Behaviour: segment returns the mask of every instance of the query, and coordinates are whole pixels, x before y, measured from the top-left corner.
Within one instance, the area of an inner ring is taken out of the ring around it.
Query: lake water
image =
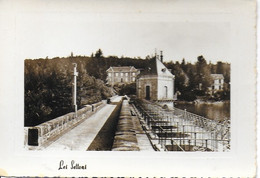
[[[219,120],[230,119],[230,102],[217,102],[213,103],[175,103],[175,107],[181,109],[185,109],[190,112],[203,116],[207,118],[215,120]]]

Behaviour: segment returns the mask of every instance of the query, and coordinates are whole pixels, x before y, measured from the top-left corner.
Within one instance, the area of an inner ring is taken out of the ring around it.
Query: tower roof
[[[149,63],[148,64],[144,69],[145,70],[142,70],[139,76],[140,77],[150,75],[162,76],[167,77],[174,77],[174,76],[166,67],[162,62],[154,57],[155,58],[150,59]]]
[[[155,58],[151,58],[153,59],[150,59],[148,65],[146,65],[144,69],[141,71],[140,76],[143,75],[157,75],[156,59]]]

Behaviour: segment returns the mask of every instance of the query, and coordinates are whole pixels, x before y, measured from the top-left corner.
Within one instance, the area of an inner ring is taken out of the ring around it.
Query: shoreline
[[[185,101],[183,100],[175,101],[176,104],[217,104],[226,103],[230,103],[230,100],[223,100],[219,101],[205,100],[197,99],[193,101]]]

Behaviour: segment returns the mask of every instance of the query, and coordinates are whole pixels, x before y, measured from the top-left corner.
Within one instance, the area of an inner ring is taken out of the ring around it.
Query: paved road
[[[113,105],[107,104],[96,113],[68,132],[63,135],[58,139],[48,146],[45,150],[68,150],[83,151],[87,150],[87,149],[96,136],[116,106],[117,105]],[[119,96],[114,98],[113,97],[112,101],[115,102],[119,101],[122,98]]]

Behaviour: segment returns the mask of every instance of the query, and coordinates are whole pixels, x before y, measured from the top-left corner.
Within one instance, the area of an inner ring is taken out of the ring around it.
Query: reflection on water
[[[216,102],[214,103],[177,103],[176,102],[175,107],[181,109],[185,109],[190,112],[203,116],[210,119],[219,120],[229,119],[230,117],[230,102]]]

